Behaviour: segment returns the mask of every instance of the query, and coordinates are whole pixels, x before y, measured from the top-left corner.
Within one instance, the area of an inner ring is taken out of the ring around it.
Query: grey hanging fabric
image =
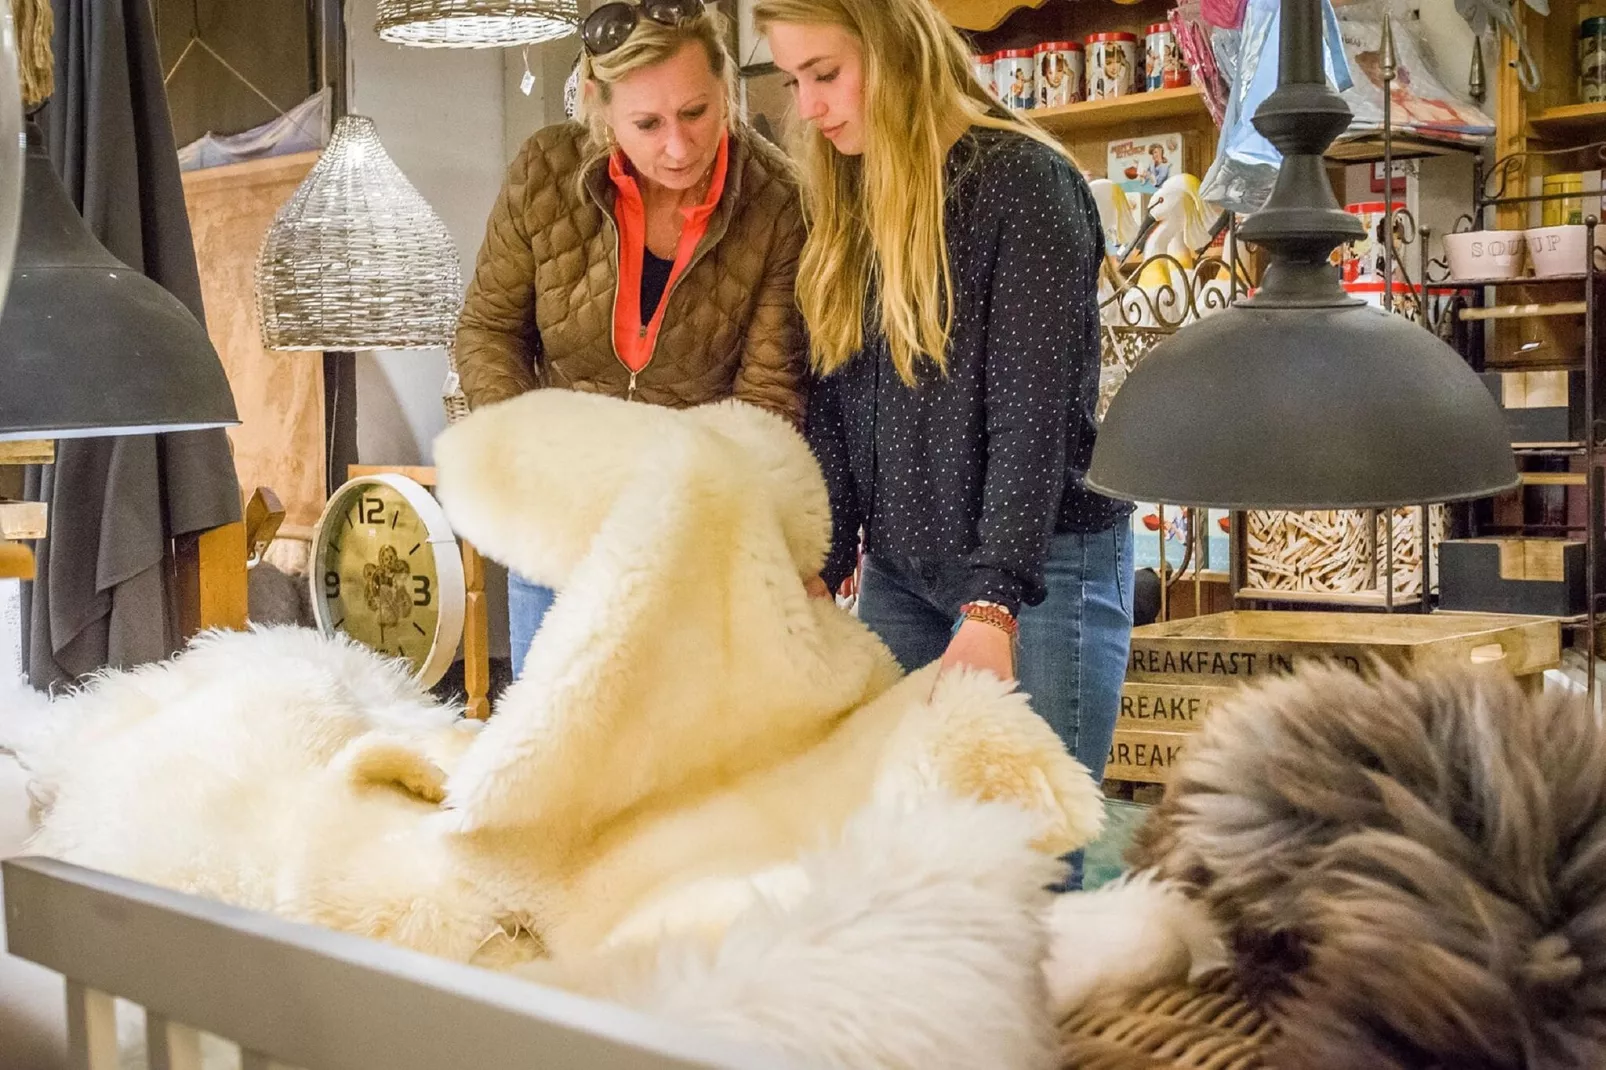
[[[166,657],[178,646],[176,600],[168,553],[171,539],[240,520],[240,493],[224,430],[159,435],[58,441],[55,465],[29,470],[28,498],[50,502],[49,538],[36,544],[37,576],[29,590],[27,661],[31,683],[40,689],[68,683],[105,666],[126,667]],[[55,93],[40,115],[54,164],[90,227],[112,254],[164,286],[204,321],[199,280],[152,15],[147,0],[55,0]]]

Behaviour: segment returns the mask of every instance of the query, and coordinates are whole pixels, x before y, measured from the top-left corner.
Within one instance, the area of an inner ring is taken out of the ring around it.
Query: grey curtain
[[[57,443],[56,463],[29,471],[28,498],[50,502],[50,536],[36,545],[37,576],[29,591],[27,661],[31,682],[40,689],[66,684],[103,667],[127,667],[165,657],[178,647],[175,593],[167,551],[173,538],[239,520],[240,495],[225,432],[219,430],[155,436],[66,440]],[[149,0],[55,0],[55,94],[39,116],[55,166],[90,227],[112,254],[173,292],[204,324],[200,287]]]

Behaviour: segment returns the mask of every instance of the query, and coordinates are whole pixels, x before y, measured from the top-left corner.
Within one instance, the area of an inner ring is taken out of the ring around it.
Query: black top
[[[944,379],[929,361],[917,362],[918,388],[910,389],[897,376],[884,335],[868,327],[866,348],[835,373],[812,384],[806,431],[830,487],[834,542],[822,577],[834,589],[853,569],[861,524],[871,553],[908,556],[960,568],[955,605],[983,598],[1015,609],[1042,601],[1048,535],[1061,532],[1093,533],[1107,530],[1129,514],[1132,505],[1100,496],[1082,485],[1095,440],[1100,358],[1097,274],[1105,242],[1091,191],[1078,171],[1055,151],[1018,133],[975,128],[957,142],[946,160],[946,241],[957,299]]]
[[[644,249],[644,254],[641,285],[640,310],[643,327],[651,322],[666,289],[673,266],[673,260],[659,258],[648,249]]]

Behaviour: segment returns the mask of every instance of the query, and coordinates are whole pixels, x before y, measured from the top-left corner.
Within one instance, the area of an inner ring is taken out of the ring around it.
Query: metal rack
[[[1482,527],[1504,534],[1574,534],[1581,528],[1585,534],[1585,613],[1562,621],[1583,640],[1587,701],[1594,708],[1601,608],[1599,555],[1606,522],[1606,442],[1598,412],[1602,351],[1599,322],[1606,271],[1597,267],[1596,234],[1602,220],[1593,214],[1585,215],[1585,271],[1563,276],[1451,281],[1446,260],[1429,258],[1426,237],[1421,244],[1420,272],[1424,306],[1430,284],[1472,293],[1478,302],[1506,287],[1554,288],[1583,286],[1582,300],[1547,300],[1515,306],[1450,305],[1445,314],[1475,325],[1480,333],[1471,349],[1475,369],[1487,368],[1489,324],[1495,320],[1558,315],[1583,317],[1582,348],[1576,358],[1556,367],[1522,368],[1503,364],[1489,371],[1576,370],[1583,372],[1583,441],[1517,449],[1520,457],[1572,460],[1581,457],[1584,470],[1579,480],[1557,479],[1556,483],[1584,486],[1584,524],[1530,524],[1523,520],[1514,526],[1479,525],[1472,507],[1465,507],[1461,526],[1471,533]],[[1526,178],[1530,161],[1550,156],[1593,154],[1606,164],[1606,141],[1564,149],[1520,152],[1501,157],[1485,176],[1481,158],[1474,165],[1473,214],[1462,218],[1471,226],[1487,226],[1490,210],[1587,197],[1577,192],[1531,194],[1511,191],[1512,182]],[[1562,478],[1573,473],[1553,473]]]

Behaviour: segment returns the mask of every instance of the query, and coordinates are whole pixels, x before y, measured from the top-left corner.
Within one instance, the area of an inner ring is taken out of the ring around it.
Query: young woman
[[[807,357],[793,289],[804,233],[794,172],[786,158],[734,117],[735,67],[725,45],[725,19],[700,0],[648,0],[605,4],[588,15],[582,29],[582,122],[541,129],[525,143],[494,206],[458,327],[455,354],[465,395],[475,408],[539,387],[576,389],[680,408],[735,396],[800,422]],[[549,590],[509,576],[510,647],[516,676],[552,597]]]
[[[1130,504],[1103,498],[1082,486],[1094,441],[1099,358],[1096,286],[1104,239],[1090,190],[1062,148],[1006,111],[974,80],[968,50],[928,0],[760,0],[756,15],[808,128],[801,149],[809,235],[800,261],[799,293],[818,379],[810,393],[808,431],[832,491],[834,550],[814,593],[833,591],[853,569],[862,528],[865,545],[859,613],[910,670],[934,661],[1015,677],[1079,759],[1100,778],[1110,746],[1130,637],[1133,585]],[[1080,858],[1072,858],[1071,887],[1080,885]]]

